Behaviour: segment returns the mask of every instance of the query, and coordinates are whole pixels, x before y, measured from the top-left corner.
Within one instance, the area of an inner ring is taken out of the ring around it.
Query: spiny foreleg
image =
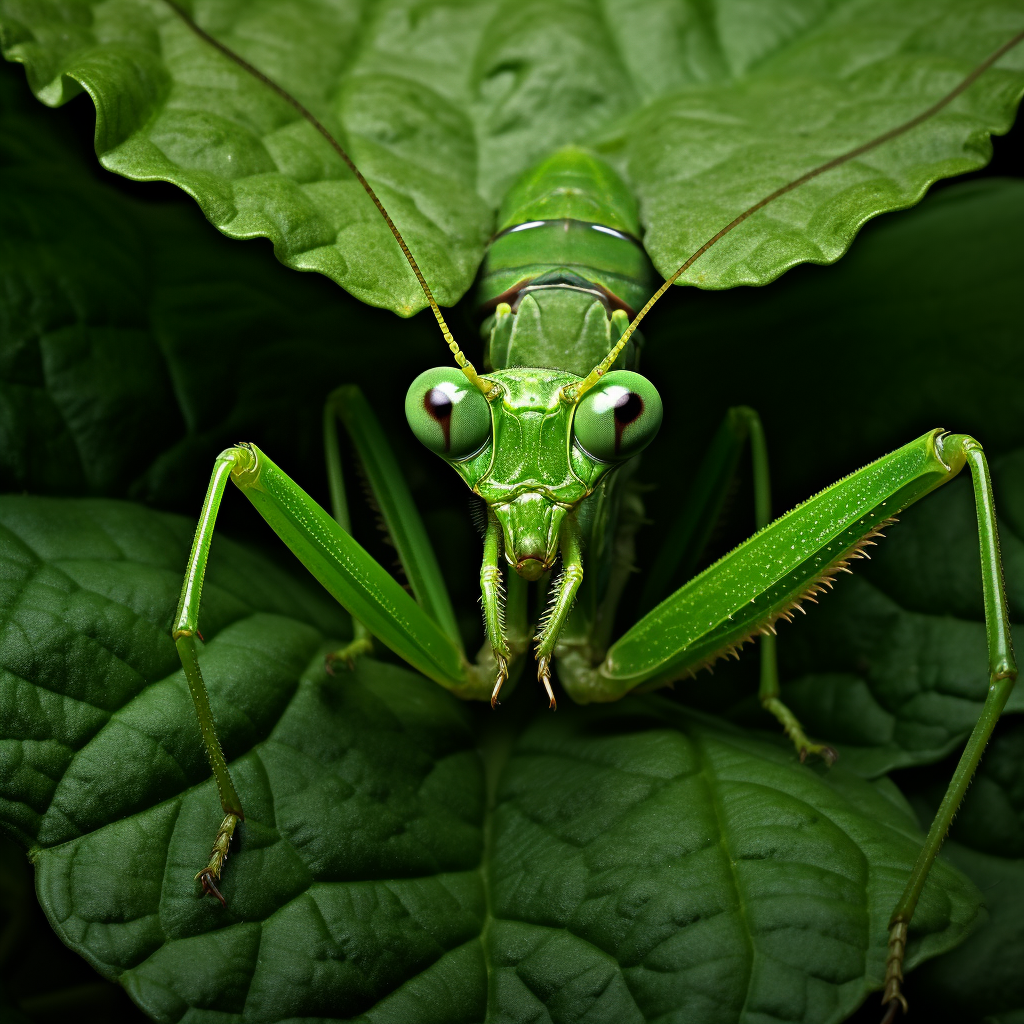
[[[779,619],[791,619],[802,603],[830,587],[836,574],[849,570],[847,562],[859,556],[894,514],[954,476],[964,464],[963,456],[948,462],[940,431],[934,431],[844,479],[770,524],[667,598],[613,645],[600,666],[574,680],[562,680],[578,702],[615,700],[629,692],[665,685],[737,652],[739,647],[758,635],[771,635]]]
[[[579,529],[574,518],[568,515],[563,522],[560,537],[560,546],[563,571],[552,588],[549,606],[540,624],[540,631],[537,638],[536,657],[538,664],[538,679],[544,687],[549,699],[549,708],[553,710],[558,706],[551,685],[551,658],[560,635],[571,610],[584,575],[581,552]]]
[[[486,639],[492,651],[496,665],[495,681],[490,699],[491,707],[496,707],[502,686],[507,681],[511,653],[505,638],[505,592],[499,560],[502,538],[500,527],[493,513],[488,512],[480,577],[481,599]]]
[[[832,746],[809,739],[800,721],[782,700],[775,653],[776,623],[781,619],[792,623],[794,610],[805,614],[804,601],[817,602],[817,596],[833,588],[835,577],[842,572],[850,573],[849,563],[857,559],[870,557],[864,549],[875,545],[876,539],[884,536],[883,529],[895,522],[895,517],[884,521],[825,566],[821,573],[808,584],[804,590],[795,596],[789,606],[774,613],[752,630],[751,635],[761,634],[762,656],[759,698],[763,707],[775,717],[793,744],[802,762],[810,755],[820,756],[829,766],[838,760],[838,753]],[[743,638],[725,654],[734,651],[749,638]],[[706,661],[702,667],[709,667],[722,653]]]

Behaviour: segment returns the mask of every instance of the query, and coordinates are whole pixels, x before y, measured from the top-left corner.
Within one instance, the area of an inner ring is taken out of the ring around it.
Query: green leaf
[[[648,229],[644,244],[665,275],[742,211],[787,182],[921,114],[1020,29],[1019,11],[1011,4],[893,5],[881,2],[823,7],[812,3],[784,8],[789,17],[752,16],[743,5],[729,11],[729,32],[719,35],[728,85],[704,84],[652,105],[621,134],[628,139],[630,165]],[[914,205],[934,181],[984,166],[991,154],[988,134],[1008,131],[1021,94],[1024,53],[1013,51],[956,102],[905,135],[844,165],[784,196],[709,252],[690,274],[691,282],[710,289],[767,283],[800,262],[832,263],[845,253],[858,229],[873,215]]]
[[[579,2],[440,4],[381,2],[363,8],[343,0],[280,1],[195,10],[201,26],[299,97],[347,147],[398,224],[442,303],[452,303],[470,285],[492,222],[492,211],[517,174],[569,141],[596,146],[619,164],[641,199],[648,249],[664,275],[750,204],[814,167],[926,110],[1023,26],[1014,0],[960,0],[943,4],[833,3],[697,4],[596,8]],[[97,108],[96,149],[104,166],[132,178],[170,180],[192,194],[218,229],[235,238],[270,237],[281,260],[294,268],[324,272],[362,300],[406,314],[423,307],[423,297],[379,215],[325,141],[286,102],[202,41],[158,0],[65,6],[36,0],[5,0],[0,5],[0,31],[5,57],[25,63],[32,87],[43,101],[57,106],[84,88]],[[932,181],[982,166],[989,157],[988,135],[1007,131],[1024,83],[1024,55],[1015,50],[954,103],[911,133],[803,187],[733,234],[700,263],[692,281],[711,288],[770,281],[797,262],[837,260],[866,219],[917,202]]]
[[[963,846],[995,856],[1017,859],[1024,858],[1024,718],[1010,715],[999,722],[962,806],[950,830],[951,837]],[[905,785],[911,795],[920,820],[932,815],[942,799],[953,765],[947,762],[906,774]]]
[[[39,1024],[40,1020],[73,1018],[77,1024],[106,1024],[115,1020],[120,1024],[144,1024],[148,1018],[135,1006],[122,988],[98,976],[88,963],[61,942],[52,929],[37,900],[33,882],[33,870],[22,849],[6,837],[0,837],[0,1018],[7,1024]]]
[[[858,935],[888,926],[872,920],[872,852],[882,851],[868,824],[872,819],[886,831],[905,821],[905,804],[888,782],[874,788],[843,771],[821,774],[798,766],[790,748],[732,733],[658,699],[632,700],[539,718],[518,743],[500,786],[494,820],[493,936],[516,949],[516,956],[494,954],[498,989],[523,1005],[504,1019],[533,1020],[543,1005],[558,1022],[592,1001],[595,1021],[649,1021],[676,1012],[682,1020],[842,1020],[863,995],[861,971],[880,978],[884,959],[880,945],[864,958]]]
[[[58,106],[84,87],[98,106],[96,149],[105,167],[138,180],[170,180],[195,196],[210,221],[233,238],[269,237],[279,258],[294,269],[324,272],[358,298],[408,315],[423,306],[423,295],[377,210],[328,144],[282,99],[200,39],[162,2],[137,2],[114,5],[11,5],[0,11],[7,58],[26,62],[32,83],[44,101]],[[424,80],[402,74],[402,52],[380,70],[371,69],[376,36],[387,24],[387,11],[365,39],[356,4],[328,1],[298,5],[281,3],[222,10],[207,27],[311,107],[346,146],[406,236],[443,303],[452,304],[472,281],[493,216],[476,194],[473,126],[463,109]]]
[[[195,879],[221,815],[168,629],[192,529],[189,521],[118,502],[15,497],[0,500],[3,607],[0,744],[0,822],[32,851],[40,898],[59,934],[159,1021],[218,1014],[278,1022],[301,1017],[435,1022],[551,1019],[619,1022],[653,1020],[674,1009],[688,1020],[739,1020],[752,1007],[767,1021],[840,1022],[882,978],[888,918],[921,841],[912,816],[891,784],[799,765],[784,742],[762,742],[653,698],[541,716],[515,739],[515,708],[481,741],[496,795],[492,812],[485,812],[483,764],[475,748],[491,712],[471,710],[409,671],[365,658],[354,673],[329,677],[322,656],[345,632],[344,618],[315,593],[228,541],[217,540],[203,597],[204,665],[221,737],[248,814],[223,880],[228,909],[198,895]],[[973,925],[979,894],[942,863],[932,873],[915,921],[910,964],[949,948]]]
[[[1024,720],[1014,717],[1000,724],[972,784],[970,799],[965,802],[951,831],[953,837],[974,849],[1008,858],[1024,859]],[[1021,933],[1024,942],[1024,929]]]

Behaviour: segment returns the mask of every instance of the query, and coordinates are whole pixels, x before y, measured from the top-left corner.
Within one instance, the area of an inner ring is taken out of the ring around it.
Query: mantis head
[[[564,371],[520,367],[495,371],[484,378],[491,387],[486,396],[459,368],[439,367],[420,373],[406,394],[406,418],[420,442],[447,461],[487,506],[502,528],[506,559],[521,577],[534,581],[551,568],[558,554],[561,523],[595,488],[603,476],[641,451],[655,437],[662,419],[662,402],[654,385],[638,373],[622,370],[609,372],[582,395],[574,395],[582,378]]]

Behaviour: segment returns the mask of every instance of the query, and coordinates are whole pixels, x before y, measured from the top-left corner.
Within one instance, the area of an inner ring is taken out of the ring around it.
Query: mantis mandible
[[[1024,37],[1010,39],[929,110],[788,183],[744,211],[701,246],[655,291],[634,199],[613,168],[579,148],[562,149],[523,176],[506,198],[481,272],[479,295],[486,349],[483,374],[462,353],[400,231],[345,151],[307,109],[171,5],[195,32],[282,96],[327,139],[378,207],[423,291],[456,365],[427,369],[410,385],[406,416],[418,439],[451,466],[482,501],[486,517],[480,582],[486,643],[475,662],[466,656],[436,558],[401,473],[367,402],[355,387],[341,387],[331,395],[323,420],[332,512],[324,511],[255,444],[238,444],[218,456],[198,525],[173,630],[225,815],[200,878],[203,890],[224,902],[217,886],[242,809],[216,734],[196,644],[202,585],[219,506],[229,480],[242,490],[285,544],[353,617],[356,637],[333,660],[352,660],[379,640],[421,673],[461,697],[498,703],[502,689],[533,644],[539,682],[554,709],[553,664],[562,689],[576,702],[611,701],[691,675],[759,637],[762,706],[777,719],[800,755],[835,761],[835,750],[810,738],[781,698],[775,647],[775,623],[824,590],[901,511],[970,467],[977,510],[990,681],[987,699],[891,920],[883,998],[888,1023],[907,1005],[900,988],[908,928],[927,875],[1016,679],[989,471],[980,443],[966,435],[933,430],[849,476],[772,522],[766,441],[756,412],[745,407],[731,410],[697,476],[698,501],[685,510],[677,530],[690,536],[719,501],[741,448],[751,444],[758,533],[666,598],[613,643],[613,616],[632,566],[632,538],[643,516],[633,477],[636,456],[657,434],[663,408],[656,387],[637,372],[640,322],[665,291],[716,242],[784,193],[908,131],[944,107]],[[410,584],[412,596],[351,537],[336,430],[339,419],[351,436]],[[527,613],[527,585],[542,580],[561,562],[546,612],[534,626]]]

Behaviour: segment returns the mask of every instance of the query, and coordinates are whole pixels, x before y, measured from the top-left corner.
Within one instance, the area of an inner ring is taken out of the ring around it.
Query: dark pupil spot
[[[614,405],[614,414],[616,435],[615,442],[615,453],[619,453],[623,434],[626,428],[642,415],[644,408],[644,404],[641,396],[633,391],[619,397]]]
[[[444,451],[450,450],[451,436],[451,417],[453,409],[453,405],[448,395],[438,387],[430,389],[425,395],[423,403],[426,411],[441,427],[444,438]]]
[[[614,415],[617,423],[626,426],[634,422],[643,413],[644,405],[641,396],[633,391],[619,397],[614,407]]]

